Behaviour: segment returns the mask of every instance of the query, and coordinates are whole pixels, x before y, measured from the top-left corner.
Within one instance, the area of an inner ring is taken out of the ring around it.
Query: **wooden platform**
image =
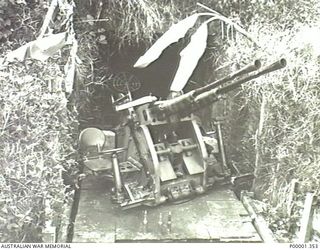
[[[168,203],[155,208],[147,207],[140,207],[123,211],[115,205],[111,203],[105,178],[91,176],[85,179],[82,185],[80,203],[75,225],[73,242],[172,242],[261,242],[261,238],[256,231],[247,212],[240,201],[238,201],[232,191],[226,189],[212,190],[207,194],[189,201],[179,204]],[[171,231],[168,227],[167,222],[170,211],[172,218]],[[147,213],[147,225],[143,223],[145,210]],[[162,215],[162,226],[159,225],[159,219]]]

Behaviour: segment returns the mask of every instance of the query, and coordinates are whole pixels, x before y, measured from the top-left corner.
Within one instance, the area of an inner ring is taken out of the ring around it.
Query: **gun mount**
[[[218,101],[226,94],[244,83],[286,66],[286,60],[282,59],[260,70],[261,62],[257,60],[244,68],[208,85],[183,94],[172,93],[170,99],[158,101],[155,96],[146,96],[136,100],[132,100],[130,92],[113,101],[114,107],[121,117],[121,123],[112,131],[104,131],[94,128],[88,128],[81,132],[80,137],[84,165],[93,171],[107,172],[112,178],[113,184],[113,199],[123,207],[131,207],[141,205],[156,206],[168,200],[177,200],[204,193],[218,183],[229,181],[235,170],[228,165],[225,153],[221,127],[221,123],[216,121],[214,131],[205,131],[198,117],[194,115],[195,111]],[[225,86],[220,85],[232,81],[229,85]]]

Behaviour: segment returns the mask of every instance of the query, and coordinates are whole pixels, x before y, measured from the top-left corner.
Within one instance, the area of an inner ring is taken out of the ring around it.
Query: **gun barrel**
[[[234,89],[238,87],[244,83],[259,77],[263,75],[282,68],[286,66],[286,61],[285,59],[281,59],[270,65],[265,67],[258,72],[238,80],[225,87],[219,88],[220,89],[215,88],[200,94],[196,96],[194,100],[193,111],[198,109],[204,106],[217,101],[221,98],[221,95],[225,94]]]
[[[157,112],[171,114],[181,112],[181,110],[183,110],[194,102],[194,91],[191,91],[182,95],[169,100],[161,101],[155,103],[156,108]]]
[[[216,93],[217,95],[222,94],[224,94],[236,88],[246,82],[250,81],[259,77],[263,75],[267,74],[285,67],[287,63],[285,59],[283,58],[263,68],[258,72],[256,73],[243,78],[225,87],[218,89],[217,89]]]
[[[194,90],[169,100],[162,101],[156,102],[152,109],[155,113],[163,117],[168,116],[175,114],[179,114],[180,117],[184,117],[197,110],[203,107],[219,100],[222,95],[238,87],[244,83],[250,81],[263,75],[274,71],[282,68],[286,66],[286,59],[281,59],[274,63],[261,69],[261,70],[250,75],[242,78],[232,83],[225,87],[219,88],[215,88],[224,82],[229,81],[245,73],[251,72],[260,67],[260,61],[258,60],[254,62],[254,64],[248,66],[220,80],[219,81],[199,89]]]
[[[216,88],[226,82],[234,80],[235,78],[240,76],[251,72],[257,70],[261,67],[261,61],[259,60],[255,60],[254,62],[235,72],[230,74],[223,78],[209,84],[203,87],[199,88],[195,90],[195,95],[198,95],[203,93],[209,90]]]

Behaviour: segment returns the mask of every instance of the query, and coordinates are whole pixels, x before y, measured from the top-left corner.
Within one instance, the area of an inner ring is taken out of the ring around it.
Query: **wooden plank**
[[[300,222],[300,230],[298,234],[297,241],[298,242],[303,243],[301,242],[306,242],[310,241],[311,237],[312,229],[312,223],[314,210],[313,206],[314,198],[315,198],[313,193],[307,193],[306,195],[303,212]]]
[[[179,203],[167,203],[161,206],[153,207],[139,207],[126,210],[122,210],[111,202],[109,189],[107,185],[107,181],[100,177],[91,176],[86,178],[82,183],[79,209],[75,225],[74,242],[129,242],[133,241],[138,242],[187,242],[197,242],[201,241],[210,242],[261,242],[259,235],[255,232],[248,214],[239,200],[237,199],[232,191],[227,189],[220,189],[212,190],[206,194],[197,197],[187,202]],[[170,212],[171,218],[170,231],[167,223]],[[145,210],[147,210],[147,214],[145,217]]]
[[[261,242],[261,238],[255,230],[246,211],[230,190],[212,190],[212,192],[181,204],[172,204],[168,203],[162,206],[151,208],[147,208],[147,225],[144,229],[144,211],[138,209],[129,211],[119,217],[117,222],[116,241],[126,242],[131,241],[156,241],[160,242],[185,241],[196,242],[194,241],[221,242]],[[171,229],[169,233],[167,226],[167,218],[170,211],[171,215]],[[162,226],[159,228],[159,219],[161,215]]]
[[[320,206],[317,210],[316,208],[315,211],[313,219],[313,229],[320,237]]]
[[[144,208],[147,212],[147,224],[145,229],[144,226],[144,211],[140,208],[124,211],[118,211],[123,214],[117,218],[117,222],[116,241],[120,242],[131,241],[168,241],[191,240],[209,240],[210,236],[204,225],[207,220],[207,211],[205,201],[199,201],[192,207],[189,202],[186,203],[173,205],[167,204],[165,206]],[[169,212],[171,212],[171,229],[169,233],[167,227],[167,221]],[[159,224],[160,216],[162,217],[161,221],[161,225]]]
[[[254,242],[261,242],[261,239],[257,233],[253,225],[250,217],[247,211],[243,206],[240,201],[236,200],[230,201],[207,201],[211,217],[209,223],[208,230],[212,238],[218,238],[222,241]]]
[[[257,214],[254,208],[251,204],[252,201],[247,192],[242,192],[241,196],[241,200],[244,206],[247,210],[250,215],[250,216],[253,221],[253,225],[254,225],[257,231],[265,243],[273,243],[277,242],[272,232],[269,228],[267,223],[261,215]]]
[[[287,211],[287,215],[290,216],[291,216],[292,212],[293,204],[294,199],[296,190],[298,185],[298,181],[297,179],[293,179],[290,184],[289,194],[288,194]]]
[[[109,188],[105,179],[100,177],[92,176],[88,176],[82,182],[80,199],[77,217],[76,217],[73,240],[74,243],[94,242],[97,243],[109,243],[115,241],[115,234],[116,212],[112,203],[109,195],[105,195],[109,192]]]

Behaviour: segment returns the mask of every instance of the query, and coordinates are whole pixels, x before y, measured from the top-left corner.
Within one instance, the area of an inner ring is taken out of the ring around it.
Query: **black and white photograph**
[[[8,249],[43,248],[89,248],[104,249],[109,247],[138,246],[161,247],[161,243],[177,243],[174,247],[191,246],[213,248],[252,248],[268,246],[281,246],[285,248],[320,248],[320,0],[198,0],[0,0],[0,248]]]

